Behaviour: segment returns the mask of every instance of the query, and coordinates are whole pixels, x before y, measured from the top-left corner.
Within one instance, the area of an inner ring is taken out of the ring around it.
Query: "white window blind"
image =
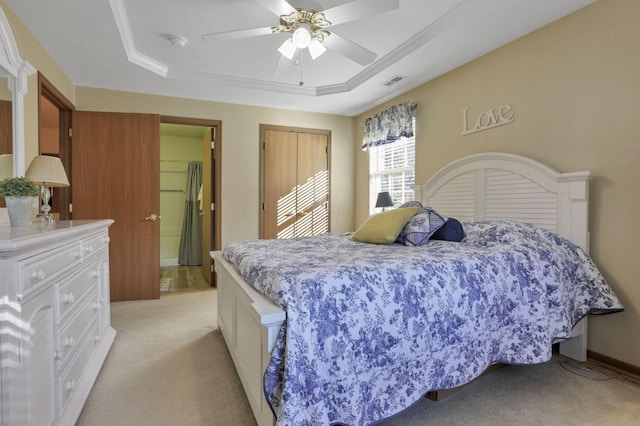
[[[380,209],[374,208],[378,192],[388,191],[392,197],[395,207],[414,199],[413,186],[415,182],[415,137],[403,138],[392,143],[369,147],[370,163],[370,214],[378,213]]]

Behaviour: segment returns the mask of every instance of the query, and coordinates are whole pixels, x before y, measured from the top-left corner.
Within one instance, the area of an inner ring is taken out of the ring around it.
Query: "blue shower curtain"
[[[185,206],[182,230],[180,242],[178,263],[181,265],[202,265],[202,219],[200,205],[198,198],[202,183],[202,162],[196,161],[188,163]]]

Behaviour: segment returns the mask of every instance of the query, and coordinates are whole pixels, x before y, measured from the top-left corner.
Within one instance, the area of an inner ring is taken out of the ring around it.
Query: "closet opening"
[[[221,125],[220,121],[161,116],[160,134],[160,294],[209,289],[216,284],[209,252],[220,248],[219,201],[219,166]]]

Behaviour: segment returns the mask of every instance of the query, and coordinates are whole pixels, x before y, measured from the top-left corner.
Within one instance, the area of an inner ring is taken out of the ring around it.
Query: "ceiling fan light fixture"
[[[285,41],[278,49],[279,52],[288,59],[292,60],[294,56],[297,49],[293,42],[291,38],[287,38]]]
[[[314,38],[310,41],[308,48],[310,54],[313,60],[314,60],[321,55],[327,50],[325,46],[318,40],[318,39]]]
[[[302,49],[307,48],[310,44],[312,40],[311,35],[307,29],[302,27],[295,30],[292,35],[291,39],[295,47]]]

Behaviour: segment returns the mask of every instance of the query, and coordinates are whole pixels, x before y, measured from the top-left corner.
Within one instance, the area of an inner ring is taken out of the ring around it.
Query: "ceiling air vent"
[[[383,83],[382,84],[386,86],[391,86],[397,83],[402,80],[408,78],[405,76],[396,75]]]

